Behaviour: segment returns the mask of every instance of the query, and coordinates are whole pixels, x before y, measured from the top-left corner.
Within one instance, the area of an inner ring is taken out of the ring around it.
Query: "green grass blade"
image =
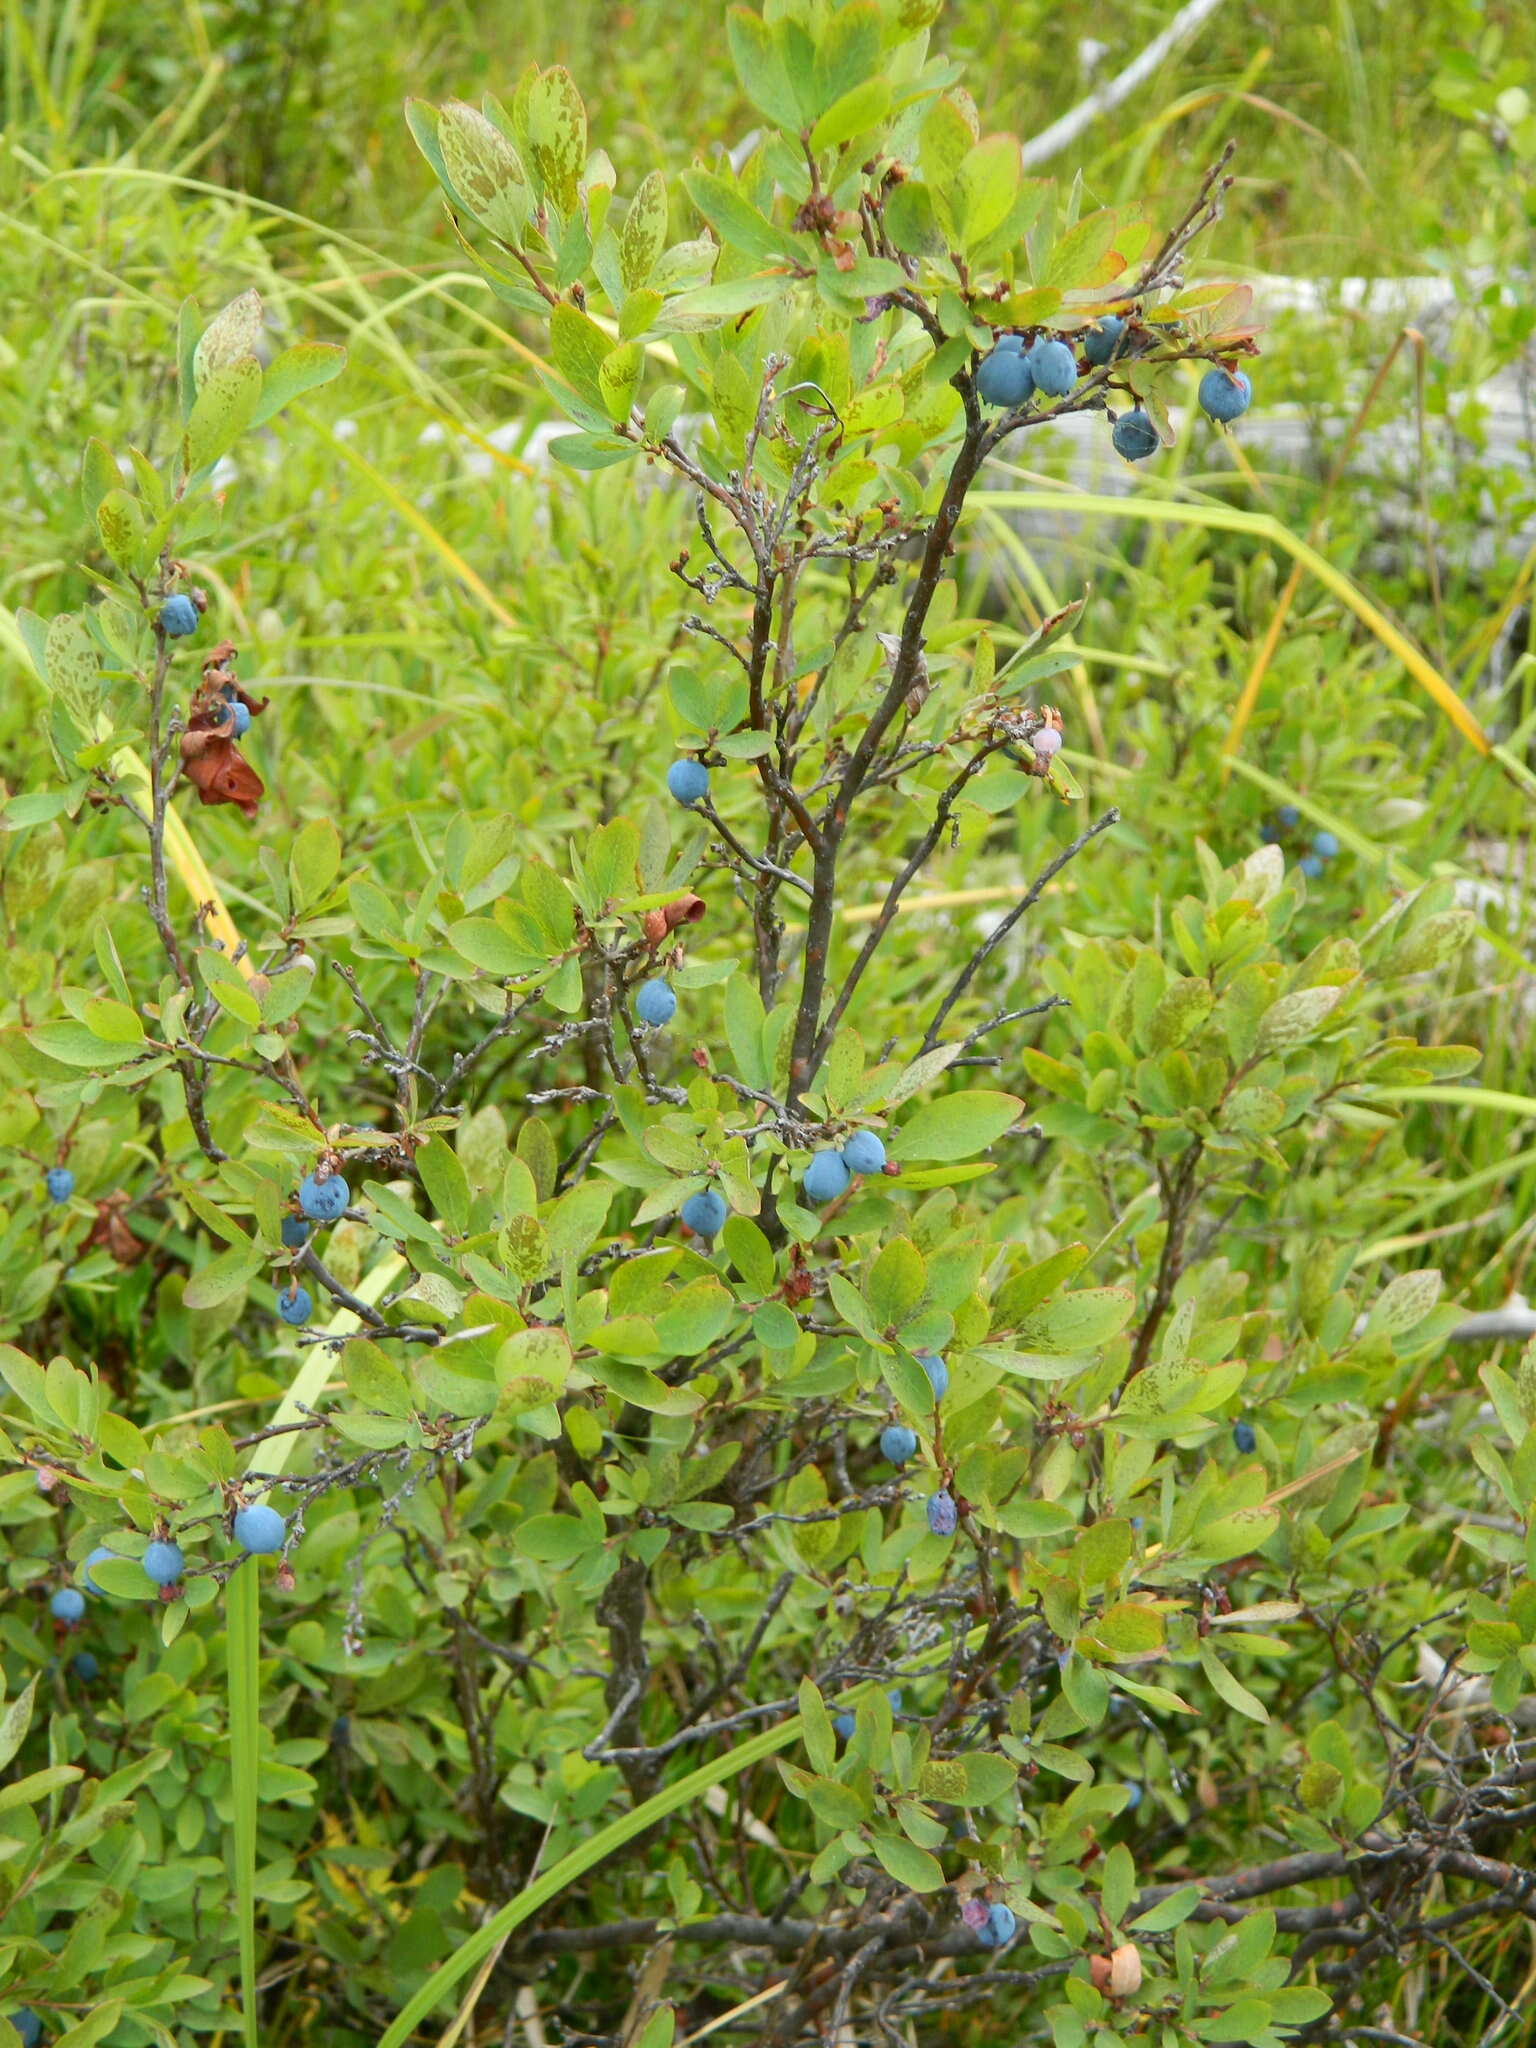
[[[566,1887],[630,1841],[711,1788],[747,1770],[789,1744],[801,1731],[799,1714],[734,1747],[596,1832],[510,1901],[462,1943],[409,2000],[380,2038],[376,2048],[402,2048],[417,2025],[466,1973],[475,1967],[504,1937],[557,1896]]]
[[[243,2048],[259,2048],[255,1898],[259,1741],[259,1577],[253,1561],[247,1561],[230,1576],[225,1595],[229,1737],[233,1800],[233,1850],[241,1988]]]
[[[1370,1100],[1388,1102],[1418,1101],[1500,1112],[1527,1118],[1536,1118],[1536,1097],[1465,1085],[1427,1084],[1373,1089]]]

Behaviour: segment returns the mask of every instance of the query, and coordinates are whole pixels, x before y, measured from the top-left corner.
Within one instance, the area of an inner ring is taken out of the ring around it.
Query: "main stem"
[[[970,420],[928,535],[887,688],[852,754],[820,823],[820,844],[815,848],[812,875],[812,902],[805,947],[800,998],[792,1040],[786,1106],[792,1114],[798,1110],[820,1064],[820,1019],[825,996],[836,895],[838,854],[850,814],[881,743],[918,677],[926,619],[943,574],[965,499],[982,461],[985,437],[978,421]]]

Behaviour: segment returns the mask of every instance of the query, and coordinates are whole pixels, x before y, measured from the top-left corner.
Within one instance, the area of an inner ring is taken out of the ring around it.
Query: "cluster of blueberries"
[[[899,1469],[914,1456],[918,1447],[917,1437],[909,1427],[900,1423],[890,1423],[881,1432],[879,1443],[882,1455]],[[955,1533],[959,1512],[953,1497],[946,1488],[941,1488],[929,1497],[926,1510],[929,1529],[936,1535],[947,1537]],[[927,1374],[936,1403],[943,1399],[949,1388],[949,1372],[945,1360],[935,1352],[916,1352],[914,1356]]]
[[[1301,871],[1311,879],[1321,878],[1330,862],[1339,854],[1340,844],[1335,834],[1325,829],[1321,829],[1313,835],[1309,851],[1300,857],[1297,864]],[[1261,836],[1265,843],[1280,843],[1301,824],[1301,813],[1295,805],[1279,806],[1272,819],[1266,820],[1261,830]]]
[[[263,1503],[245,1505],[236,1512],[233,1522],[233,1536],[244,1552],[251,1555],[274,1554],[281,1549],[288,1533],[286,1519],[276,1510]],[[119,1559],[120,1554],[101,1544],[87,1554],[81,1574],[84,1591],[74,1586],[63,1587],[50,1596],[49,1609],[51,1616],[66,1631],[78,1626],[87,1612],[87,1595],[110,1597],[92,1575],[92,1567]],[[161,1589],[180,1583],[185,1567],[183,1552],[175,1541],[161,1538],[150,1542],[140,1560],[147,1579]],[[90,1651],[81,1651],[72,1658],[72,1670],[87,1683],[99,1674],[99,1662]]]
[[[318,1170],[306,1176],[299,1186],[297,1197],[301,1214],[284,1217],[281,1227],[281,1242],[286,1249],[301,1250],[308,1241],[313,1224],[334,1222],[343,1215],[350,1200],[349,1184],[341,1174],[333,1170],[322,1173]],[[287,1287],[279,1285],[276,1296],[276,1311],[280,1319],[293,1326],[308,1324],[313,1312],[313,1300],[308,1290],[294,1279]]]
[[[823,1148],[814,1153],[801,1181],[802,1191],[809,1202],[819,1206],[837,1199],[847,1190],[854,1176],[869,1176],[883,1173],[887,1162],[886,1150],[882,1141],[874,1132],[856,1131],[841,1148]]]
[[[1028,347],[1018,334],[1004,333],[978,366],[975,378],[976,393],[987,404],[1014,410],[1036,396],[1055,398],[1070,395],[1082,374],[1074,349],[1066,340],[1042,334]],[[1248,410],[1252,396],[1251,382],[1244,371],[1217,364],[1206,372],[1199,385],[1198,402],[1208,418],[1219,424],[1231,424]],[[1129,461],[1142,461],[1155,453],[1160,443],[1157,428],[1144,408],[1137,407],[1114,420],[1111,439],[1116,452]],[[1088,368],[1105,368],[1123,349],[1127,323],[1117,315],[1100,318],[1082,337],[1082,353]]]

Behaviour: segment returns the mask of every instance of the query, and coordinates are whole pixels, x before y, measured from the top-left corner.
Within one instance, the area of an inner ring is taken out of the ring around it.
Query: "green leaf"
[[[902,1836],[879,1834],[874,1837],[872,1844],[875,1855],[888,1874],[909,1890],[919,1893],[927,1893],[941,1890],[945,1882],[942,1867],[934,1856]]]
[[[1344,993],[1344,989],[1335,985],[1299,990],[1281,998],[1266,1010],[1260,1022],[1256,1048],[1259,1053],[1281,1051],[1304,1042],[1314,1034],[1337,1006]]]
[[[341,374],[347,360],[345,348],[331,343],[307,342],[293,345],[279,353],[267,367],[263,375],[261,390],[250,421],[252,427],[261,426],[296,398],[332,381]]]
[[[1438,1269],[1422,1269],[1397,1276],[1387,1286],[1371,1308],[1364,1335],[1397,1337],[1420,1325],[1434,1308],[1441,1294],[1442,1276]]]
[[[259,401],[263,382],[261,366],[253,355],[221,364],[206,380],[199,378],[198,396],[187,424],[183,452],[184,468],[189,477],[216,462],[251,424]]]
[[[1065,1355],[1091,1350],[1109,1341],[1123,1329],[1135,1311],[1136,1297],[1132,1290],[1121,1288],[1080,1290],[1062,1296],[1023,1319],[1014,1336],[1018,1347],[1034,1353]]]
[[[335,826],[329,818],[316,818],[306,823],[295,837],[289,854],[289,874],[291,897],[295,911],[300,913],[323,899],[330,891],[340,870],[342,845]]]
[[[440,108],[435,140],[454,190],[477,220],[511,248],[520,246],[533,209],[533,195],[523,166],[511,141],[477,107],[452,99]]]
[[[196,390],[200,393],[218,371],[257,354],[263,331],[263,309],[259,293],[249,288],[226,305],[212,320],[196,344],[191,362]]]
[[[1018,1120],[1026,1105],[1017,1097],[990,1090],[971,1090],[922,1105],[896,1134],[889,1148],[893,1157],[903,1161],[953,1161],[965,1159],[993,1145]]]
[[[127,573],[136,574],[148,567],[145,557],[148,529],[142,509],[137,499],[121,488],[109,491],[96,507],[96,526],[104,548],[115,565]]]
[[[838,147],[863,134],[883,120],[890,106],[892,88],[885,78],[872,78],[852,87],[830,105],[813,126],[809,146],[814,153]]]
[[[1008,216],[1022,175],[1018,139],[1007,134],[991,137],[971,148],[962,160],[947,193],[958,237],[965,248],[973,248],[994,231]]]
[[[795,131],[802,125],[801,108],[784,62],[782,37],[754,11],[740,5],[732,8],[727,17],[728,46],[739,82],[753,104],[780,128]]]
[[[518,108],[523,122],[532,163],[545,190],[564,214],[570,214],[577,204],[578,182],[587,156],[587,126],[584,105],[570,72],[557,65],[534,76],[518,94]]]
[[[668,205],[665,180],[660,170],[652,170],[642,182],[629,208],[619,235],[619,256],[621,275],[626,291],[635,292],[646,285],[665,244],[668,225]]]
[[[921,1254],[909,1239],[901,1236],[885,1246],[871,1269],[865,1289],[865,1296],[876,1325],[892,1331],[903,1322],[922,1298],[926,1282],[926,1266]]]
[[[1201,1664],[1212,1687],[1224,1701],[1240,1714],[1262,1723],[1269,1720],[1268,1711],[1260,1700],[1243,1686],[1223,1664],[1208,1643],[1202,1643],[1199,1650]]]
[[[746,255],[752,262],[802,265],[806,254],[794,237],[774,225],[733,186],[721,177],[702,169],[684,173],[683,184],[695,207],[716,230],[722,241]]]
[[[435,1211],[457,1233],[462,1234],[469,1227],[471,1198],[467,1174],[456,1153],[440,1134],[434,1136],[416,1153],[416,1163],[423,1185]]]
[[[206,1265],[198,1269],[187,1281],[183,1297],[184,1306],[194,1309],[213,1308],[243,1291],[263,1266],[263,1256],[258,1246],[243,1243],[219,1254]]]

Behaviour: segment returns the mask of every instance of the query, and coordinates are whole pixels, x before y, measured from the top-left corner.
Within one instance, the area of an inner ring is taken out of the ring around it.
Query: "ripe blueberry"
[[[818,1205],[832,1201],[843,1194],[849,1185],[851,1177],[847,1166],[837,1151],[823,1150],[814,1154],[802,1179],[802,1189],[808,1201]]]
[[[893,1713],[899,1713],[902,1708],[903,1695],[900,1689],[889,1689],[886,1694],[892,1709]]]
[[[1135,1782],[1126,1784],[1123,1788],[1126,1793],[1126,1812],[1135,1811],[1141,1803],[1143,1798],[1143,1787]]]
[[[1312,851],[1322,861],[1326,862],[1336,857],[1340,849],[1337,837],[1331,831],[1321,830],[1315,834],[1312,843]]]
[[[1060,731],[1051,726],[1046,726],[1037,731],[1032,738],[1031,743],[1034,754],[1040,759],[1049,760],[1059,752],[1063,743],[1063,737]]]
[[[1005,335],[983,360],[976,372],[975,385],[978,396],[989,405],[1012,408],[1024,405],[1033,394],[1036,381],[1018,335]]]
[[[235,738],[244,737],[248,731],[251,723],[251,712],[244,703],[237,701],[231,707],[231,719]]]
[[[296,1327],[309,1323],[313,1310],[312,1297],[304,1287],[298,1285],[291,1292],[284,1287],[277,1290],[275,1305],[278,1316],[287,1323]]]
[[[852,1739],[855,1731],[855,1717],[852,1713],[842,1712],[835,1716],[832,1725],[837,1736],[845,1742]]]
[[[923,1367],[932,1385],[935,1401],[942,1400],[949,1387],[949,1372],[944,1358],[930,1352],[921,1352],[913,1354]]]
[[[1119,316],[1109,315],[1103,317],[1088,329],[1082,340],[1083,351],[1090,365],[1099,368],[1109,363],[1114,355],[1125,329],[1125,320]]]
[[[681,805],[692,806],[708,795],[710,782],[709,773],[703,764],[692,758],[684,758],[676,761],[669,768],[666,779],[669,792]]]
[[[1202,378],[1198,390],[1198,403],[1212,421],[1225,424],[1234,421],[1246,412],[1251,402],[1252,393],[1250,380],[1244,372],[1218,366],[1208,370]]]
[[[1325,861],[1313,853],[1302,857],[1297,864],[1301,871],[1311,879],[1321,878],[1325,871]]]
[[[233,1537],[247,1553],[259,1555],[272,1554],[280,1550],[286,1537],[287,1523],[280,1513],[266,1504],[245,1505],[236,1512],[233,1523]]]
[[[882,1141],[875,1133],[868,1131],[857,1131],[850,1137],[841,1150],[842,1161],[851,1174],[872,1175],[881,1173],[886,1163],[886,1150]]]
[[[1252,1454],[1256,1449],[1256,1433],[1252,1425],[1244,1420],[1240,1420],[1233,1427],[1233,1440],[1238,1451],[1245,1455]]]
[[[1053,397],[1065,396],[1071,392],[1079,379],[1074,351],[1064,341],[1041,337],[1029,352],[1028,365],[1036,387],[1042,394]]]
[[[1281,836],[1279,827],[1271,821],[1265,821],[1261,827],[1260,834],[1261,841],[1267,844],[1272,844],[1277,842]]]
[[[941,1488],[929,1498],[926,1511],[929,1530],[936,1535],[947,1537],[956,1531],[958,1516],[956,1503],[948,1491]]]
[[[187,637],[197,630],[200,615],[192,599],[185,594],[177,593],[167,598],[161,608],[159,622],[162,631],[169,637]]]
[[[299,1205],[305,1217],[316,1222],[331,1222],[343,1214],[350,1199],[350,1189],[344,1177],[334,1171],[322,1178],[317,1172],[312,1172],[299,1184],[298,1195]]]
[[[68,1167],[56,1166],[47,1171],[45,1178],[45,1187],[51,1202],[61,1205],[69,1200],[75,1188],[75,1176]]]
[[[72,1658],[72,1669],[82,1681],[89,1682],[99,1675],[99,1663],[94,1654],[88,1651],[81,1651]]]
[[[105,1594],[105,1590],[92,1578],[90,1567],[100,1563],[116,1560],[118,1554],[103,1546],[97,1546],[89,1553],[84,1561],[85,1568],[82,1574],[82,1582],[88,1592],[103,1597],[112,1597]]]
[[[42,2021],[30,2007],[21,2007],[9,2015],[11,2025],[16,2032],[24,2048],[36,2048],[42,2037]]]
[[[728,1214],[727,1204],[721,1194],[712,1188],[694,1194],[683,1203],[680,1214],[684,1224],[702,1238],[713,1239],[722,1229]]]
[[[882,1430],[879,1441],[881,1452],[888,1462],[898,1467],[902,1466],[916,1454],[918,1440],[914,1432],[902,1424],[889,1424]]]
[[[1153,455],[1160,445],[1157,430],[1145,410],[1138,408],[1123,415],[1115,422],[1112,432],[1112,444],[1116,452],[1128,461],[1141,461]]]
[[[144,1571],[152,1582],[162,1587],[174,1584],[181,1578],[184,1564],[183,1555],[178,1545],[169,1541],[154,1541],[147,1547],[142,1560]]]
[[[1300,821],[1300,812],[1296,806],[1288,804],[1280,806],[1276,813],[1277,823],[1285,830],[1294,830]]]
[[[986,1925],[978,1930],[978,1938],[982,1945],[991,1948],[1001,1948],[1011,1941],[1016,1931],[1016,1917],[1009,1907],[1000,1902],[989,1907]]]
[[[307,1217],[288,1215],[281,1220],[281,1242],[286,1249],[295,1250],[302,1248],[308,1240],[311,1232],[311,1225]]]
[[[656,978],[644,982],[638,990],[635,1003],[636,1012],[641,1021],[648,1026],[661,1027],[668,1023],[675,1014],[678,1006],[676,996],[665,979]]]
[[[86,1602],[83,1593],[73,1587],[65,1587],[54,1593],[50,1601],[50,1612],[54,1619],[68,1626],[77,1623],[85,1614]]]

